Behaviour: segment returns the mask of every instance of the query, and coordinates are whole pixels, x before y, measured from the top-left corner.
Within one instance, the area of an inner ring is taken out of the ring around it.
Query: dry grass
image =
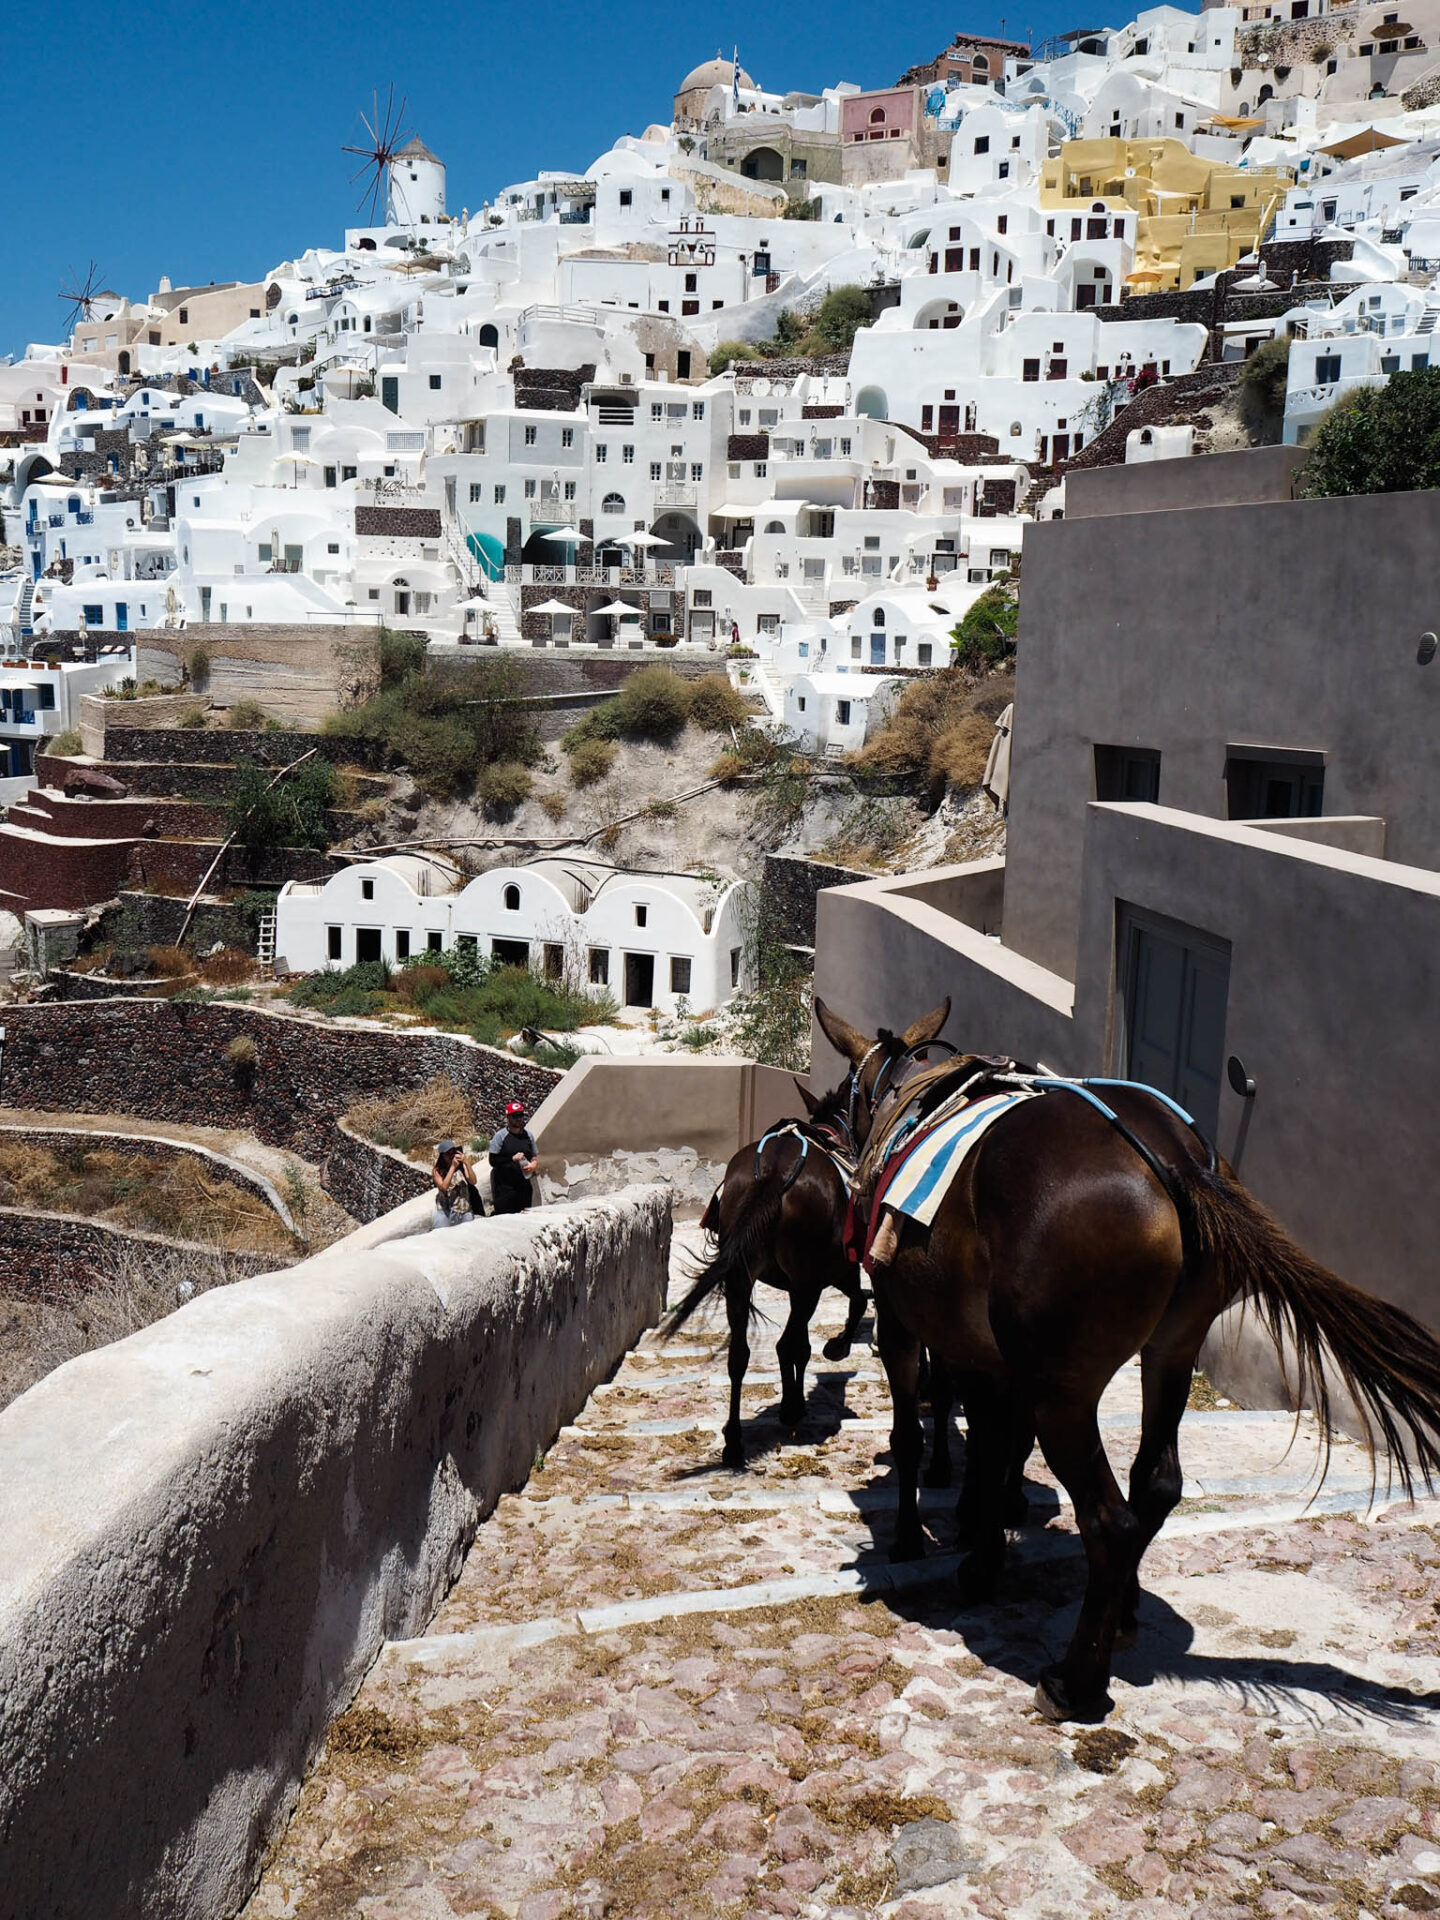
[[[235,985],[250,981],[257,976],[257,964],[253,957],[238,949],[225,947],[218,953],[195,961],[195,968],[207,985],[216,986]]]
[[[549,819],[554,823],[558,823],[564,816],[568,808],[568,802],[565,795],[558,790],[551,789],[540,793],[537,797],[538,803]]]
[[[145,950],[156,975],[162,978],[178,978],[189,974],[192,970],[192,957],[176,946],[151,946]]]
[[[75,1298],[34,1302],[0,1296],[0,1408],[68,1360],[123,1339],[171,1313],[195,1296],[244,1277],[222,1251],[118,1244],[109,1270],[91,1288]]]
[[[406,1090],[394,1096],[357,1103],[343,1115],[346,1124],[365,1139],[404,1152],[408,1157],[429,1159],[438,1140],[448,1137],[463,1141],[472,1135],[476,1121],[470,1099],[441,1075],[419,1088]]]
[[[575,786],[582,788],[597,784],[609,774],[615,762],[617,750],[612,740],[590,739],[579,743],[567,753],[570,775]]]
[[[993,735],[995,717],[1013,697],[1014,672],[992,674],[978,681],[962,669],[948,669],[907,684],[888,720],[850,761],[858,771],[895,778],[909,778],[923,782],[936,801],[947,787],[975,787],[981,778]]]
[[[138,1150],[76,1142],[51,1145],[0,1137],[0,1204],[69,1215],[235,1251],[250,1251],[283,1259],[295,1256],[295,1242],[271,1207],[258,1195],[231,1183],[197,1155],[167,1157]]]

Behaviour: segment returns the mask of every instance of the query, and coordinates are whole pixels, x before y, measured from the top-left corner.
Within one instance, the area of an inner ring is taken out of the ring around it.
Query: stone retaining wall
[[[213,1248],[79,1217],[0,1207],[0,1297],[10,1295],[31,1301],[57,1301],[83,1294],[112,1275],[119,1254],[140,1249],[193,1254],[210,1261]],[[275,1269],[275,1256],[235,1251],[225,1254],[231,1268],[249,1276]],[[0,1855],[3,1859],[3,1840],[0,1836]]]
[[[351,1217],[363,1221],[374,1220],[407,1201],[433,1192],[430,1170],[397,1151],[363,1139],[338,1119],[323,1172],[323,1186]]]
[[[352,765],[378,770],[385,765],[385,750],[379,743],[333,735],[281,730],[274,731],[216,730],[163,727],[135,728],[111,721],[105,732],[105,758],[112,764],[123,762],[232,766],[240,761],[280,769],[311,749],[334,765]],[[123,768],[115,767],[119,777],[124,778]]]
[[[875,877],[868,873],[792,855],[766,854],[760,891],[770,930],[779,940],[790,945],[814,949],[818,893],[827,888],[850,885]]]
[[[213,1290],[126,1341],[66,1363],[0,1414],[0,1914],[66,1920],[128,1915],[164,1920],[233,1914],[245,1901],[333,1716],[347,1705],[383,1642],[421,1632],[459,1571],[477,1527],[663,1307],[669,1236],[669,1200],[655,1188],[413,1239],[429,1205],[422,1199],[288,1271]]]
[[[79,1148],[136,1153],[158,1162],[172,1162],[184,1159],[202,1162],[209,1177],[248,1192],[274,1210],[288,1230],[295,1227],[288,1209],[270,1180],[232,1159],[196,1144],[166,1140],[155,1136],[111,1131],[24,1127],[0,1123],[0,1142],[25,1142],[63,1154]]]
[[[322,1165],[337,1148],[340,1115],[361,1099],[392,1094],[443,1074],[466,1092],[475,1104],[477,1131],[489,1132],[508,1100],[520,1098],[534,1112],[563,1076],[459,1036],[394,1033],[358,1024],[322,1021],[229,1002],[198,1004],[165,1000],[110,1000],[7,1008],[3,1090],[9,1105],[42,1111],[125,1113],[148,1119],[242,1128]],[[257,1052],[253,1069],[238,1072],[227,1056],[231,1040],[251,1039]]]

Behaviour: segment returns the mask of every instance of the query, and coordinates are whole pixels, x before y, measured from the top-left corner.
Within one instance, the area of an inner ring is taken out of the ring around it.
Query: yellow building
[[[1245,169],[1199,157],[1175,139],[1093,139],[1068,142],[1042,168],[1040,206],[1052,234],[1061,209],[1073,215],[1082,207],[1111,214],[1129,210],[1135,215],[1135,266],[1128,283],[1135,292],[1189,288],[1195,279],[1227,268],[1258,247],[1294,176],[1288,168]]]

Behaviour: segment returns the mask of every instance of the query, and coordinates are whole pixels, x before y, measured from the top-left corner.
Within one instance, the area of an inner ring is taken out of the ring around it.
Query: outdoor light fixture
[[[1248,1073],[1239,1056],[1231,1054],[1226,1065],[1227,1077],[1232,1090],[1243,1098],[1249,1099],[1254,1097],[1257,1090],[1256,1081]]]
[[[1440,643],[1435,632],[1427,631],[1421,635],[1417,650],[1417,663],[1423,666],[1431,663],[1437,653],[1437,647]]]

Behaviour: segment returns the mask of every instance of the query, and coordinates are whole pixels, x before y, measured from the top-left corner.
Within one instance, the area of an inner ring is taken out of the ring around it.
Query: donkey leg
[[[1024,1472],[1035,1443],[1034,1423],[1027,1410],[1013,1404],[1008,1410],[1005,1444],[1004,1478],[1004,1525],[1017,1530],[1028,1522],[1029,1502],[1024,1490]]]
[[[918,1509],[918,1476],[925,1440],[918,1410],[918,1386],[922,1347],[920,1340],[906,1331],[885,1305],[878,1286],[876,1293],[877,1343],[891,1393],[893,1414],[891,1446],[897,1481],[898,1507],[895,1536],[890,1555],[892,1562],[924,1558],[925,1549]]]
[[[746,1461],[741,1422],[742,1388],[750,1357],[748,1330],[753,1288],[749,1280],[730,1280],[726,1286],[726,1306],[729,1331],[728,1371],[730,1380],[730,1399],[729,1416],[723,1430],[722,1465],[727,1469],[744,1471]]]
[[[1143,1410],[1140,1442],[1130,1474],[1129,1504],[1140,1525],[1140,1548],[1122,1603],[1118,1644],[1131,1644],[1138,1630],[1139,1562],[1181,1496],[1183,1483],[1178,1447],[1178,1429],[1188,1400],[1194,1357],[1186,1353],[1176,1356],[1147,1346],[1141,1353]]]
[[[820,1289],[812,1286],[797,1286],[792,1289],[790,1313],[777,1345],[782,1384],[782,1393],[779,1415],[782,1424],[793,1429],[799,1426],[805,1415],[805,1375],[811,1354],[808,1326],[818,1303]]]
[[[841,1361],[849,1356],[865,1312],[868,1301],[858,1267],[847,1267],[850,1283],[846,1290],[850,1304],[845,1325],[841,1333],[824,1343],[822,1353],[828,1361]]]
[[[953,1485],[953,1467],[950,1446],[950,1424],[956,1393],[953,1376],[944,1362],[932,1351],[929,1355],[929,1396],[933,1421],[930,1461],[923,1477],[926,1488],[944,1489]]]
[[[1082,1403],[1053,1394],[1038,1400],[1035,1409],[1038,1437],[1047,1461],[1072,1498],[1088,1564],[1088,1580],[1077,1626],[1064,1658],[1043,1671],[1034,1698],[1039,1711],[1054,1720],[1101,1720],[1113,1705],[1107,1690],[1114,1642],[1125,1595],[1138,1562],[1142,1543],[1140,1523],[1120,1492],[1101,1442],[1094,1402]]]
[[[1005,1552],[1006,1440],[1008,1429],[1008,1403],[1000,1386],[992,1377],[981,1373],[967,1373],[964,1383],[967,1436],[964,1490],[957,1514],[961,1521],[961,1544],[969,1549],[957,1576],[963,1605],[977,1604],[992,1598],[1002,1570]]]

